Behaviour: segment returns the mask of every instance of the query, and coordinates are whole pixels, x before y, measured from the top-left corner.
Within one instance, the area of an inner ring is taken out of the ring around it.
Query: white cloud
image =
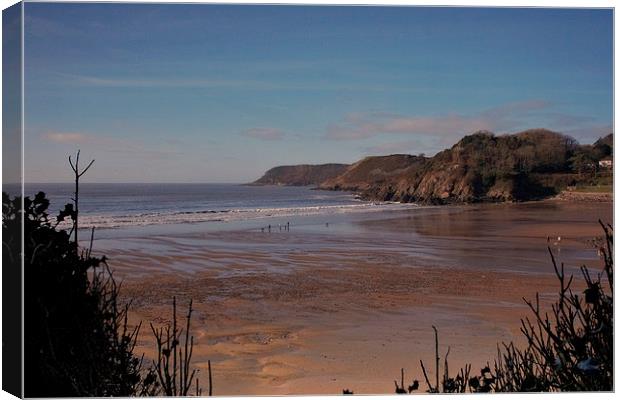
[[[347,140],[364,139],[383,134],[401,134],[424,135],[430,136],[435,135],[443,135],[454,138],[480,130],[500,131],[509,130],[518,125],[521,118],[532,112],[543,110],[550,106],[548,102],[540,100],[532,100],[522,102],[510,103],[468,115],[455,113],[449,113],[437,116],[406,116],[388,113],[350,114],[341,122],[327,126],[326,138],[337,140]]]
[[[509,103],[469,114],[459,113],[447,113],[435,116],[415,115],[411,116],[385,112],[353,113],[346,115],[342,120],[327,127],[323,138],[338,141],[359,141],[372,144],[359,148],[367,154],[412,153],[422,153],[433,154],[452,145],[464,136],[480,130],[487,130],[499,134],[508,133],[530,128],[548,128],[574,137],[583,143],[591,143],[599,137],[607,134],[612,131],[612,125],[598,122],[594,117],[563,113],[555,111],[552,104],[542,99]]]

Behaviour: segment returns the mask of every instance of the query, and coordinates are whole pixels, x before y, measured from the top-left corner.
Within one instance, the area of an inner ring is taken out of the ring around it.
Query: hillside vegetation
[[[520,201],[538,199],[553,195],[570,186],[580,185],[584,186],[598,185],[602,182],[611,181],[611,171],[602,170],[598,164],[599,160],[610,157],[613,153],[613,134],[600,139],[592,145],[580,145],[575,139],[559,133],[543,129],[533,129],[510,135],[495,135],[491,132],[481,131],[465,137],[449,149],[439,152],[434,157],[415,156],[400,154],[387,156],[367,157],[347,167],[340,173],[314,183],[321,189],[355,191],[360,193],[363,198],[371,200],[411,202],[439,204],[490,201]],[[256,183],[298,184],[296,180],[288,181],[288,174],[281,174],[279,168],[294,168],[290,167],[279,167],[271,170]],[[311,166],[297,166],[307,168]]]
[[[305,165],[283,166],[275,167],[269,170],[259,179],[251,184],[255,185],[274,185],[297,186],[318,185],[327,180],[344,173],[349,165],[345,164],[324,164],[322,165]]]

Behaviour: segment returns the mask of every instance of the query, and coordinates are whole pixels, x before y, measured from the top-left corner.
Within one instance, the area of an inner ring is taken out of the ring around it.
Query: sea
[[[388,251],[392,254],[405,254],[416,265],[483,268],[535,273],[549,270],[548,245],[553,248],[567,265],[577,266],[599,259],[590,241],[600,233],[597,220],[612,221],[613,203],[578,203],[551,201],[508,204],[484,204],[437,206],[364,201],[352,192],[315,190],[311,187],[255,186],[236,184],[141,184],[83,183],[80,187],[80,227],[85,232],[80,235],[86,247],[93,226],[96,248],[104,254],[116,256],[117,263],[124,258],[118,252],[127,252],[127,257],[146,252],[167,256],[194,249],[223,249],[227,252],[268,249],[274,265],[280,265],[277,257],[285,257],[292,249],[316,252],[329,248],[348,257],[354,252]],[[25,194],[30,197],[43,190],[50,201],[49,214],[52,218],[72,199],[74,188],[72,184],[26,184]],[[14,194],[20,186],[9,187],[5,185],[2,189]],[[67,221],[60,229],[71,229]],[[261,266],[271,268],[269,263]]]
[[[368,212],[412,208],[411,204],[363,201],[355,193],[317,190],[311,187],[257,186],[237,184],[187,183],[167,183],[163,184],[149,183],[81,183],[79,189],[80,226],[84,228],[95,227],[99,229],[166,224],[180,224],[206,222],[222,222],[243,221],[274,217],[293,217]],[[50,201],[49,214],[53,216],[67,204],[71,203],[75,186],[69,183],[26,183],[24,194],[32,197],[41,190]],[[10,193],[19,192],[19,187],[15,185],[8,185],[2,188]]]

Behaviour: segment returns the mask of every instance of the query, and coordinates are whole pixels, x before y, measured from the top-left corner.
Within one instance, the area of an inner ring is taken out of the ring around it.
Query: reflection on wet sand
[[[600,265],[596,254],[587,241],[600,234],[596,219],[612,220],[612,203],[584,204],[544,202],[527,204],[421,208],[405,212],[374,213],[368,216],[330,216],[329,226],[320,218],[292,220],[290,230],[268,234],[256,226],[220,230],[195,226],[186,232],[140,235],[135,233],[121,239],[103,239],[96,242],[98,250],[108,255],[118,276],[123,279],[124,296],[134,299],[133,321],[166,321],[173,294],[183,301],[193,298],[196,309],[195,329],[198,333],[194,359],[200,368],[211,358],[214,367],[215,395],[340,393],[345,386],[359,393],[392,393],[394,379],[402,368],[420,377],[419,358],[431,359],[433,349],[431,324],[439,328],[442,346],[451,346],[451,359],[455,366],[467,362],[481,364],[494,356],[497,342],[519,339],[519,320],[527,311],[521,299],[541,291],[543,302],[552,299],[556,289],[547,251],[547,236],[562,236],[561,245],[549,244],[569,268],[584,262],[593,267]],[[152,340],[145,330],[141,336],[140,349],[148,353]]]

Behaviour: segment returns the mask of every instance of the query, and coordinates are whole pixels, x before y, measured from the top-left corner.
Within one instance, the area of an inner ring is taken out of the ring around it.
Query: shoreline
[[[613,192],[581,192],[565,190],[559,193],[555,196],[549,199],[550,200],[562,201],[577,202],[613,202],[614,196]]]
[[[482,198],[477,201],[467,202],[457,200],[443,199],[433,199],[419,202],[409,201],[392,201],[378,198],[370,197],[364,195],[364,190],[349,188],[341,188],[325,187],[313,185],[306,185],[302,187],[308,187],[312,190],[320,191],[348,193],[354,195],[357,199],[367,202],[374,202],[392,204],[415,204],[419,206],[454,206],[484,204],[511,204],[520,203],[541,202],[555,200],[563,200],[577,202],[586,202],[590,201],[605,202],[613,202],[613,192],[580,192],[566,189],[552,195],[524,200],[498,200]],[[266,184],[252,183],[251,186],[276,187],[301,187],[297,185],[277,184]]]
[[[519,319],[529,314],[522,297],[533,298],[538,291],[544,304],[552,301],[558,288],[546,246],[550,246],[560,261],[567,261],[567,271],[576,273],[583,262],[596,270],[599,260],[587,241],[599,234],[596,217],[612,216],[612,210],[603,203],[587,204],[547,202],[428,208],[425,212],[378,213],[371,217],[346,215],[326,227],[319,219],[308,225],[292,225],[290,231],[266,234],[255,228],[223,231],[194,230],[172,233],[168,230],[122,238],[96,239],[95,248],[108,256],[115,275],[123,281],[122,299],[133,300],[130,323],[163,323],[171,318],[171,296],[176,296],[181,316],[190,297],[196,309],[192,323],[195,338],[194,365],[201,370],[200,380],[206,383],[206,361],[212,360],[215,395],[339,394],[347,388],[358,394],[393,394],[393,381],[405,367],[407,379],[422,379],[419,359],[432,364],[434,346],[431,325],[438,326],[441,356],[451,346],[450,368],[459,368],[468,361],[477,369],[496,355],[496,345],[503,341],[520,340]],[[142,330],[136,350],[152,358],[153,340],[147,328]],[[548,236],[562,236],[561,244],[547,243]]]
[[[483,201],[470,203],[462,202],[457,202],[441,204],[432,204],[408,202],[369,200],[361,200],[365,204],[330,205],[299,207],[272,208],[212,211],[177,212],[166,214],[171,217],[179,217],[176,219],[172,218],[168,221],[148,220],[148,216],[137,215],[147,219],[141,222],[122,221],[109,223],[105,221],[110,217],[104,216],[85,217],[81,228],[85,231],[95,227],[99,230],[112,230],[137,228],[152,226],[215,223],[231,223],[250,224],[256,221],[263,221],[276,220],[280,218],[317,217],[344,214],[384,212],[389,211],[405,211],[411,209],[449,208],[454,209],[461,207],[471,207],[491,205],[540,204],[552,202],[591,203],[613,203],[613,193],[562,191],[556,195],[540,199],[521,201]],[[252,214],[252,212],[256,215],[235,218],[235,215]],[[154,213],[153,216],[159,218],[162,213]],[[188,216],[196,216],[192,220]],[[355,196],[355,191],[349,193]],[[203,216],[211,216],[214,218],[207,218]],[[319,188],[315,190],[325,190]]]

